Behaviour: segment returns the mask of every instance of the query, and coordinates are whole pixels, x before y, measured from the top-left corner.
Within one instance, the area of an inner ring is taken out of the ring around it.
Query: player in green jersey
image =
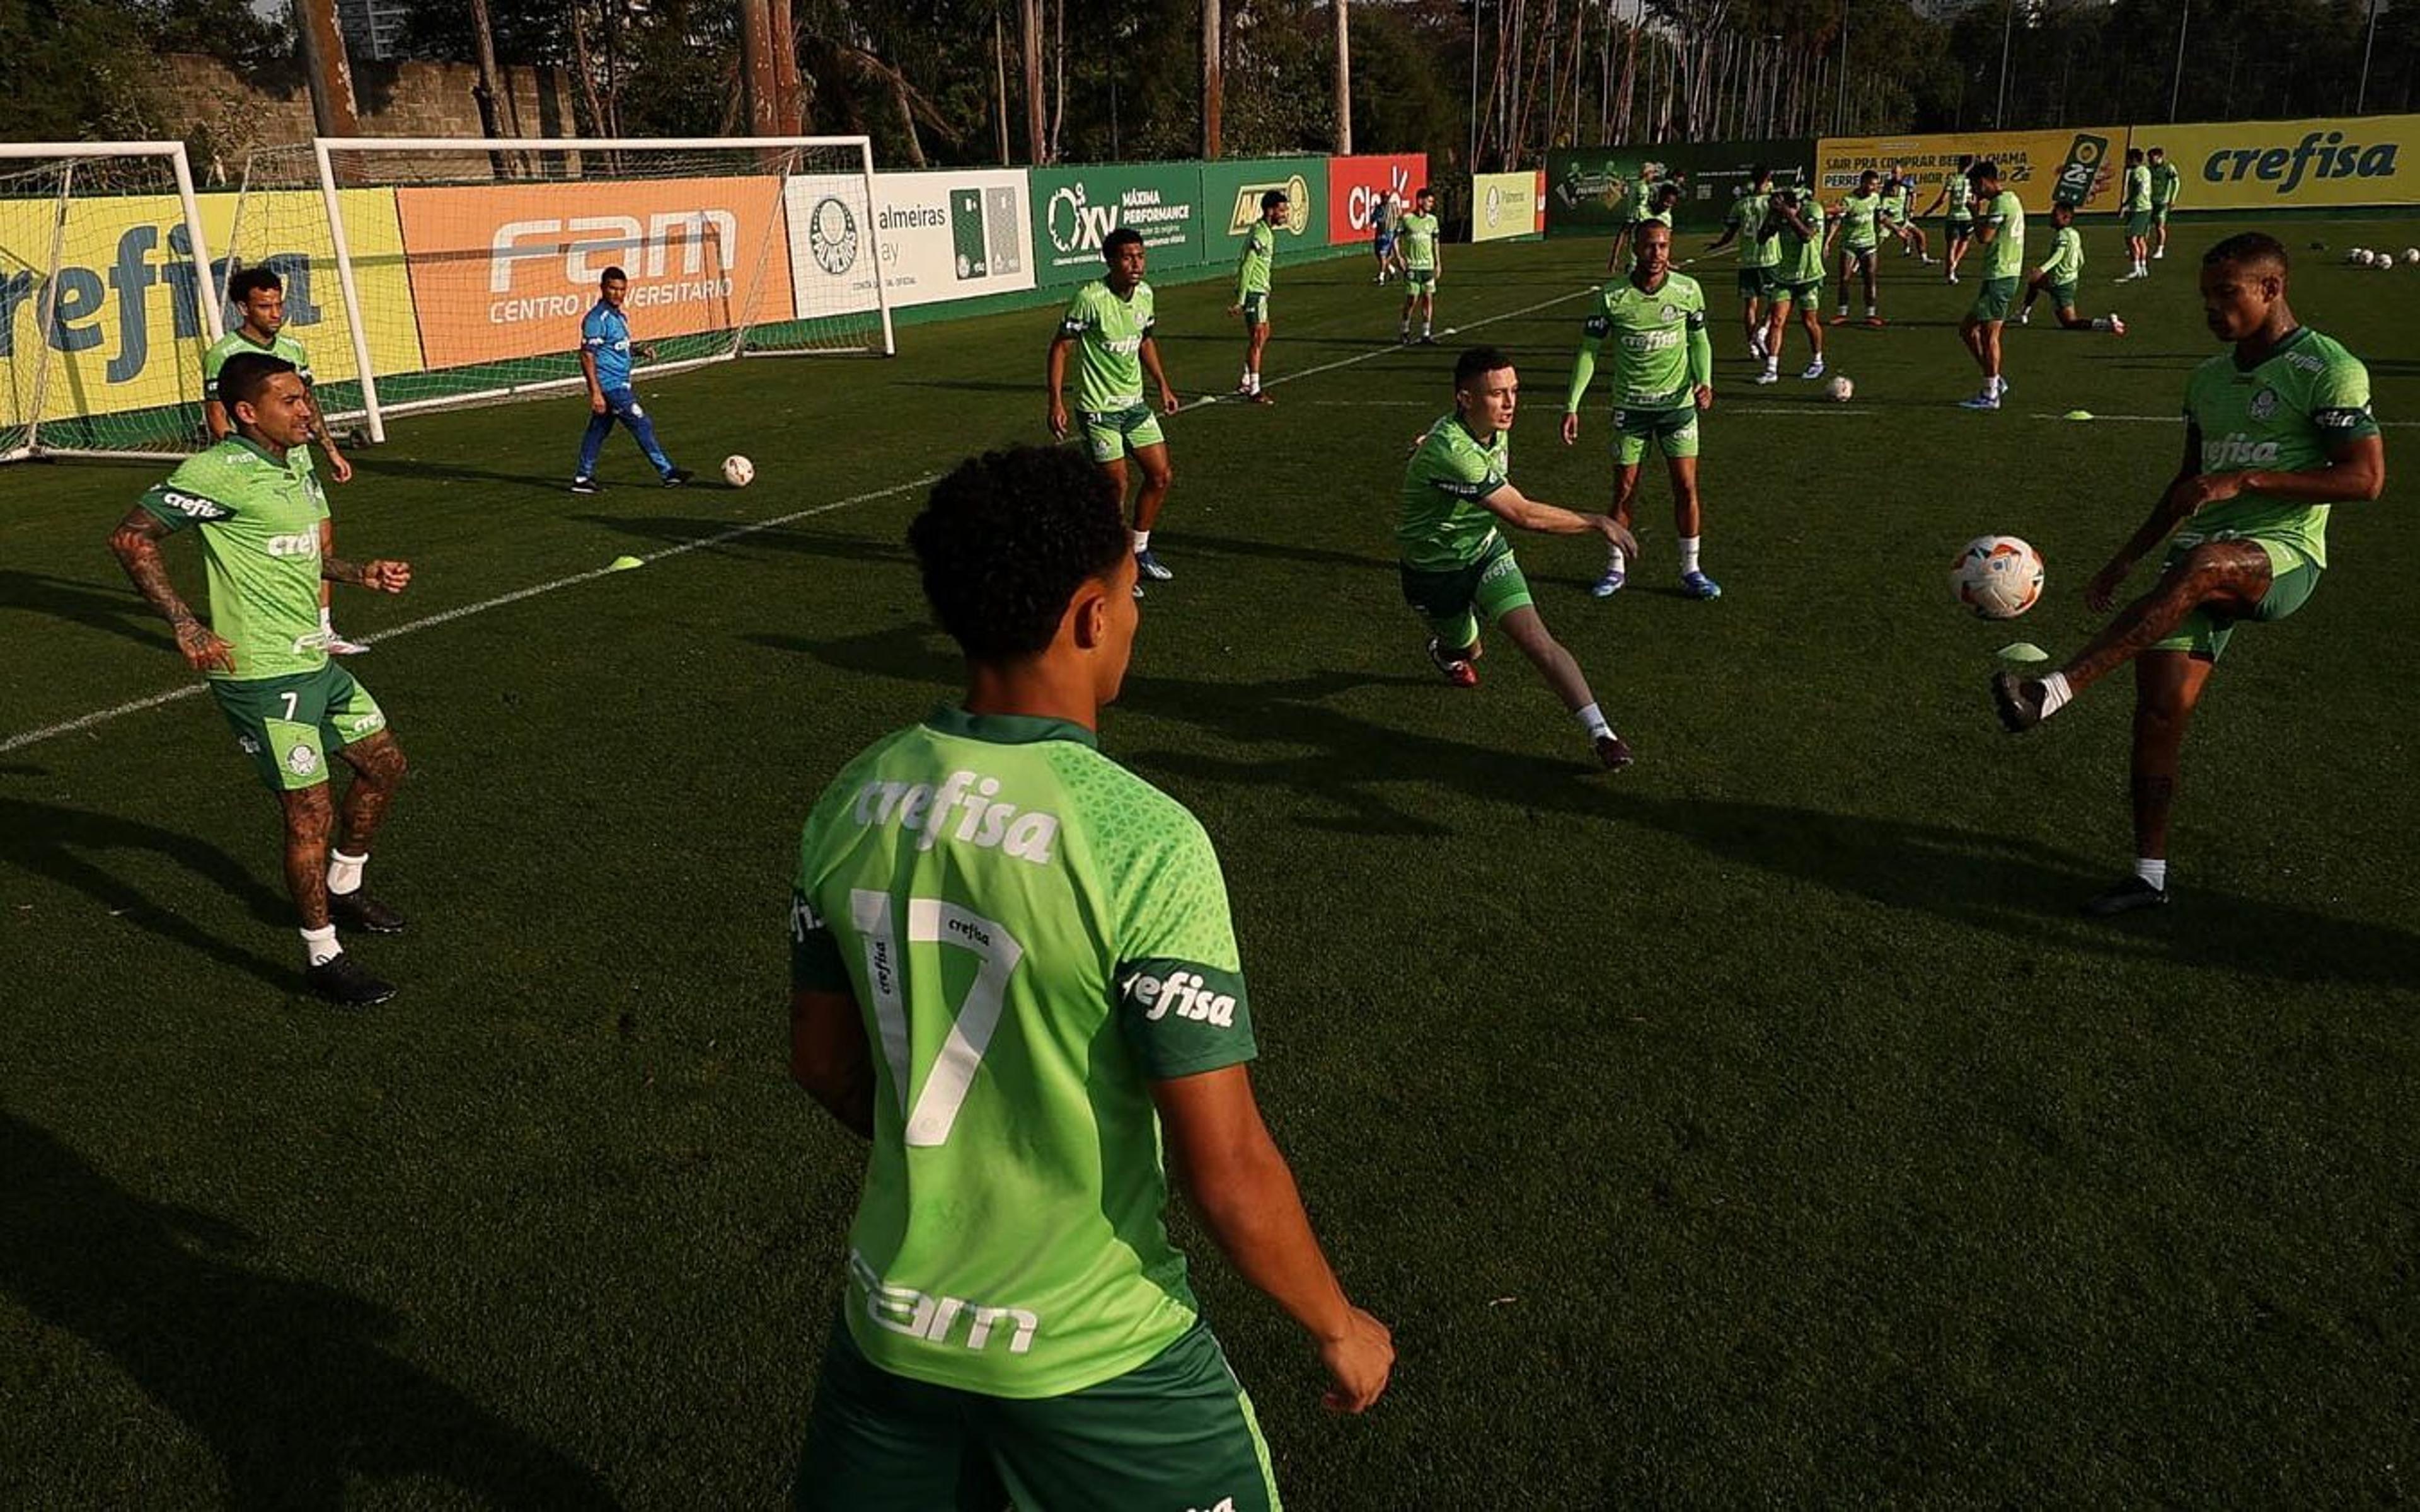
[[[227,358],[244,352],[264,352],[293,364],[317,409],[317,398],[310,361],[303,346],[287,332],[283,282],[273,269],[259,267],[239,271],[228,280],[227,299],[241,314],[241,321],[206,352],[203,364],[206,424],[212,440],[223,440],[235,432],[233,424],[212,393],[221,370]],[[315,421],[315,439],[327,455],[329,480],[340,485],[349,482],[354,472],[321,415]],[[368,648],[341,637],[333,627],[329,584],[323,582],[320,591],[320,634],[331,655],[358,655]],[[334,541],[332,516],[322,526],[322,554],[334,555]],[[313,471],[312,453],[307,445],[295,453],[300,471]]]
[[[188,666],[209,676],[209,687],[284,811],[286,877],[300,918],[309,988],[333,1003],[354,1008],[383,1002],[395,989],[356,964],[337,941],[336,924],[380,933],[400,931],[402,918],[361,889],[370,847],[405,769],[405,760],[376,702],[350,675],[331,662],[317,632],[318,584],[324,579],[400,594],[411,576],[403,561],[349,563],[322,554],[325,498],[316,474],[294,464],[318,423],[317,409],[292,363],[264,354],[243,353],[224,362],[213,392],[238,433],[187,461],[144,496],[116,528],[109,544],[142,595],[167,621]],[[159,542],[189,526],[200,529],[211,619],[206,626],[178,594],[169,578]],[[354,770],[340,807],[329,795],[327,757],[333,752]]]
[[[2158,260],[2164,258],[2168,239],[2169,213],[2180,192],[2181,175],[2173,163],[2167,161],[2163,147],[2152,147],[2148,149],[2147,162],[2150,182],[2150,198],[2155,239],[2151,259]]]
[[[1945,177],[1937,195],[1922,213],[1928,216],[1937,212],[1944,214],[1946,281],[1953,285],[1959,282],[1959,270],[1972,238],[1974,215],[1966,174],[1975,161],[1971,154],[1960,154],[1955,171]]]
[[[1838,249],[1838,306],[1833,325],[1848,321],[1850,279],[1853,269],[1861,276],[1866,307],[1865,323],[1871,328],[1885,324],[1879,314],[1876,276],[1881,205],[1878,172],[1868,170],[1861,173],[1855,192],[1842,200],[1833,239]]]
[[[2167,831],[2184,735],[2205,687],[2237,624],[2281,621],[2307,601],[2327,563],[2325,532],[2331,505],[2379,499],[2387,479],[2382,437],[2371,413],[2368,372],[2342,345],[2297,321],[2288,302],[2288,265],[2285,247],[2271,236],[2246,232],[2217,243],[2204,256],[2199,288],[2207,325],[2230,349],[2205,362],[2187,381],[2183,462],[2149,519],[2088,583],[2084,595],[2094,611],[2109,611],[2131,567],[2164,542],[2167,549],[2160,579],[2057,671],[2037,681],[2002,673],[1992,684],[1999,718],[2011,733],[2031,729],[2130,659],[2134,662],[2136,692],[2130,779],[2136,856],[2135,872],[2086,904],[2088,914],[2112,915],[2167,902]]]
[[[1619,769],[1632,764],[1631,749],[1609,726],[1575,661],[1547,630],[1501,525],[1552,534],[1599,533],[1612,548],[1637,553],[1637,541],[1622,524],[1606,516],[1577,513],[1528,498],[1509,480],[1509,433],[1517,408],[1518,376],[1510,355],[1495,347],[1477,347],[1464,352],[1455,363],[1455,410],[1434,423],[1416,446],[1404,474],[1397,530],[1403,595],[1429,626],[1428,653],[1434,664],[1455,687],[1477,687],[1481,617],[1500,625],[1578,720],[1605,768]]]
[[[1747,184],[1735,198],[1728,213],[1723,233],[1704,249],[1707,255],[1738,241],[1738,288],[1742,303],[1743,326],[1752,358],[1763,359],[1766,305],[1773,292],[1773,271],[1780,254],[1769,215],[1773,189],[1771,169],[1760,163],[1752,167]],[[1634,259],[1640,239],[1633,239]]]
[[[1916,184],[1913,178],[1901,173],[1897,163],[1887,164],[1883,178],[1882,225],[1900,242],[1902,255],[1917,255],[1926,266],[1935,263],[1929,254],[1929,241],[1913,210]]]
[[[2082,235],[2074,228],[2074,205],[2063,199],[2053,206],[2052,218],[2055,231],[2052,254],[2034,272],[2028,284],[2018,323],[2027,324],[2036,299],[2047,291],[2061,329],[2100,332],[2124,336],[2127,326],[2116,313],[2103,317],[2085,317],[2076,306],[2076,293],[2084,262]]]
[[[2130,147],[2126,153],[2119,210],[2131,264],[2130,271],[2115,281],[2127,282],[2149,276],[2148,262],[2153,216],[2152,198],[2152,178],[2143,148]]]
[[[1070,432],[1070,414],[1063,396],[1069,348],[1078,352],[1079,371],[1075,418],[1091,458],[1115,485],[1121,501],[1126,494],[1126,455],[1131,452],[1143,473],[1130,537],[1138,570],[1135,596],[1143,594],[1140,579],[1167,581],[1174,576],[1152,552],[1151,534],[1173,479],[1158,415],[1174,415],[1182,406],[1166,378],[1154,337],[1156,297],[1144,278],[1147,253],[1140,232],[1120,226],[1104,239],[1105,278],[1079,287],[1067,307],[1047,353],[1047,423],[1053,438],[1063,440]],[[1156,387],[1157,414],[1145,400],[1143,380],[1146,371]]]
[[[799,1505],[846,1512],[950,1508],[1277,1508],[1280,1499],[1251,1406],[1204,1320],[1163,1220],[1172,1165],[1205,1227],[1247,1280],[1274,1299],[1316,1342],[1333,1411],[1361,1412],[1384,1393],[1394,1357],[1388,1329],[1349,1301],[1321,1250],[1250,1088],[1255,1027],[1218,862],[1202,825],[1175,801],[1100,752],[1096,731],[1126,671],[1139,617],[1119,501],[1103,477],[1064,448],[1024,448],[967,460],[936,486],[908,533],[936,617],[966,656],[964,698],[876,742],[842,768],[805,820],[790,915],[792,1077],[871,1148],[848,1250],[844,1312],[827,1349],[795,1494]]]
[[[1228,313],[1242,316],[1247,342],[1244,364],[1237,395],[1264,405],[1273,403],[1261,390],[1261,364],[1269,332],[1268,305],[1278,230],[1286,224],[1291,208],[1284,193],[1271,189],[1261,197],[1262,216],[1248,228],[1240,255],[1235,299]]]
[[[1566,446],[1577,442],[1581,404],[1594,374],[1599,351],[1609,337],[1613,342],[1611,375],[1617,469],[1613,519],[1622,528],[1629,526],[1646,452],[1652,444],[1666,456],[1673,492],[1683,591],[1693,599],[1714,599],[1722,590],[1700,567],[1701,513],[1698,485],[1699,415],[1714,405],[1712,348],[1707,335],[1704,294],[1696,281],[1669,269],[1670,235],[1652,224],[1637,238],[1630,277],[1604,286],[1586,322],[1568,387],[1561,436]],[[1606,571],[1591,591],[1595,597],[1609,597],[1626,584],[1625,541],[1613,541]]]
[[[1983,279],[1960,330],[1962,341],[1983,373],[1984,386],[1975,396],[1959,402],[1965,409],[1996,411],[2007,391],[2002,363],[2002,333],[2024,270],[2024,211],[2017,193],[2001,187],[1998,165],[1985,159],[1969,168],[1969,180],[1978,208],[1976,238],[1985,263]]]
[[[1606,266],[1608,273],[1627,266],[1631,260],[1631,246],[1638,230],[1649,223],[1659,223],[1669,228],[1675,227],[1675,215],[1683,194],[1682,185],[1672,180],[1662,180],[1642,188],[1642,194],[1634,216],[1617,234]]]
[[[1756,381],[1761,384],[1776,383],[1784,335],[1791,313],[1796,312],[1808,339],[1811,363],[1798,375],[1801,379],[1818,379],[1825,375],[1824,327],[1819,309],[1824,279],[1826,223],[1822,206],[1811,188],[1783,190],[1776,195],[1772,213],[1779,222],[1783,256],[1776,270],[1776,284],[1766,338],[1766,363]]]
[[[1419,345],[1435,345],[1433,332],[1435,287],[1442,274],[1441,232],[1432,190],[1424,186],[1416,192],[1414,210],[1399,217],[1395,249],[1405,276],[1405,291],[1398,340],[1411,342],[1411,319],[1417,303],[1420,316]]]

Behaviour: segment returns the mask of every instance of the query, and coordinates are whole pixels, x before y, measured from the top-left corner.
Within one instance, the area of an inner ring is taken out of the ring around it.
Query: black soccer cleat
[[[662,486],[666,487],[678,487],[687,485],[694,474],[688,469],[675,468],[662,475]]]
[[[569,491],[577,495],[594,495],[602,491],[602,485],[593,477],[582,476],[572,480],[569,486]]]
[[[2091,918],[2110,918],[2142,909],[2166,905],[2171,901],[2168,891],[2147,881],[2139,875],[2130,875],[2081,904],[2081,913]]]
[[[376,977],[356,963],[349,954],[341,952],[306,969],[306,984],[315,995],[333,1005],[345,1008],[366,1008],[380,1005],[396,995],[396,987]]]
[[[380,934],[392,934],[403,933],[407,925],[404,918],[391,907],[366,894],[365,890],[357,889],[349,893],[329,893],[328,903],[332,921],[348,929]]]
[[[2040,682],[2021,678],[2013,672],[2004,671],[1993,675],[1991,686],[1995,710],[2004,728],[2010,733],[2021,733],[2040,724],[2043,718],[2043,689]]]
[[[1632,765],[1635,759],[1631,750],[1618,734],[1609,731],[1606,733],[1595,737],[1594,746],[1597,756],[1603,767],[1607,770],[1618,771]]]

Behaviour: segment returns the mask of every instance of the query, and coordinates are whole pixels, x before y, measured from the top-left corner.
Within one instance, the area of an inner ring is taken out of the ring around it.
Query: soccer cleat
[[[1249,396],[1251,402],[1264,406],[1270,406],[1275,402],[1265,392],[1256,389]]]
[[[1956,285],[1960,283],[1959,277],[1956,271],[1952,270],[1947,274],[1947,282],[1951,285]]]
[[[2029,326],[2030,318],[2030,307],[2021,310],[2017,324],[2024,326]]]
[[[1927,266],[1933,266],[1938,264],[1940,260],[1929,255],[1922,256],[1922,265]]]
[[[569,486],[569,492],[580,495],[593,495],[602,491],[602,485],[594,478],[586,475],[573,478]]]
[[[1139,580],[1132,588],[1132,596],[1139,600],[1145,597],[1145,591]]]
[[[1748,347],[1752,358],[1761,362],[1768,355],[1764,342],[1761,335],[1753,335],[1748,338]]]
[[[690,482],[693,475],[690,470],[675,467],[663,474],[661,480],[663,487],[676,487],[684,486]]]
[[[1172,580],[1174,574],[1157,560],[1155,554],[1147,548],[1135,553],[1139,576],[1156,581]]]
[[[380,1005],[396,995],[396,987],[376,977],[353,961],[349,954],[341,952],[306,969],[305,981],[310,991],[332,1005],[347,1008],[365,1008]]]
[[[1399,329],[1398,345],[1409,345],[1413,340],[1407,327]]]
[[[1417,344],[1424,346],[1433,346],[1437,345],[1435,338],[1431,333],[1424,332],[1419,339]]]
[[[1778,372],[1769,366],[1758,375],[1752,381],[1761,386],[1778,382]]]
[[[1872,329],[1883,329],[1886,323],[1878,314],[1869,314],[1864,320],[1864,325]]]
[[[1825,367],[1823,362],[1819,359],[1799,374],[1798,378],[1802,380],[1816,380],[1825,377]]]
[[[2166,255],[2164,248],[2154,252],[2152,255],[2152,260],[2163,260]]]
[[[317,639],[321,648],[332,656],[346,656],[365,654],[370,649],[366,644],[352,642],[334,631],[329,629]]]
[[[1959,402],[1960,408],[1980,411],[1997,411],[2001,407],[2000,397],[1987,393],[1979,393]]]
[[[391,907],[358,889],[349,893],[329,893],[328,902],[332,921],[348,929],[380,934],[391,934],[403,933],[407,925],[402,916]]]
[[[2170,900],[2168,890],[2156,887],[2138,875],[2130,875],[2084,903],[2080,911],[2090,918],[2109,918],[2141,909],[2165,905]]]
[[[2020,678],[2015,672],[2004,671],[1994,674],[1991,683],[1991,690],[1996,713],[2004,728],[2010,733],[2021,733],[2040,724],[2043,719],[2044,688],[2040,681]]]
[[[1709,600],[1718,598],[1722,592],[1721,587],[1702,571],[1692,571],[1683,575],[1681,581],[1684,596],[1699,600]]]
[[[1451,685],[1460,687],[1476,687],[1480,678],[1471,660],[1446,654],[1438,639],[1433,638],[1428,642],[1428,654],[1433,663]]]
[[[1626,585],[1626,572],[1621,568],[1609,566],[1590,589],[1591,596],[1599,599],[1609,598],[1621,591]]]
[[[1601,764],[1606,770],[1620,770],[1633,764],[1634,756],[1627,745],[1616,733],[1608,732],[1594,738],[1594,748]]]
[[[2108,318],[2110,323],[2110,333],[2122,337],[2127,333],[2127,329],[2122,317],[2113,312]]]

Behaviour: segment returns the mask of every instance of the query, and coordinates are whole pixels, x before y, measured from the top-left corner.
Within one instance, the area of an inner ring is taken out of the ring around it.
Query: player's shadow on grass
[[[735,537],[723,545],[733,551],[771,548],[847,561],[890,563],[913,568],[913,554],[904,540],[888,542],[791,527],[772,527]],[[622,517],[582,514],[570,517],[666,546],[690,544],[731,530],[736,521],[661,516]]]
[[[360,1494],[360,1481],[416,1482],[423,1496],[436,1484],[475,1502],[504,1507],[613,1507],[613,1497],[587,1468],[498,1419],[458,1392],[390,1350],[400,1325],[396,1315],[318,1282],[272,1274],[240,1263],[249,1235],[208,1214],[139,1196],[122,1188],[42,1128],[0,1110],[0,1290],[38,1321],[80,1338],[208,1444],[223,1464],[229,1507],[334,1508]],[[39,1476],[42,1446],[19,1443],[20,1470]]]
[[[174,640],[146,604],[123,587],[104,589],[72,579],[21,569],[0,568],[0,609],[23,609],[123,636],[151,650],[174,651]]]
[[[566,490],[569,480],[567,468],[562,474],[503,471],[457,462],[358,455],[349,456],[357,473],[419,482],[507,483],[554,492]],[[650,481],[628,484],[629,488],[653,490],[659,486]],[[339,504],[344,495],[335,493]]]

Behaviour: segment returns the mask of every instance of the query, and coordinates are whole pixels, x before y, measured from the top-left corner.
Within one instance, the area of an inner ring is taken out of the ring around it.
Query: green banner
[[[1029,174],[1037,283],[1044,285],[1078,283],[1101,276],[1104,270],[1102,244],[1110,230],[1129,225],[1142,236],[1152,266],[1169,270],[1199,264],[1224,252],[1205,253],[1204,220],[1222,211],[1205,209],[1201,166],[1188,163],[1151,163],[1034,169]]]
[[[1327,159],[1319,156],[1255,160],[1218,160],[1201,163],[1206,256],[1212,262],[1231,261],[1240,255],[1239,242],[1251,224],[1262,217],[1261,199],[1271,189],[1285,194],[1289,201],[1287,223],[1278,237],[1278,260],[1281,267],[1291,247],[1326,245],[1327,208],[1323,200],[1327,178]]]
[[[1649,187],[1676,179],[1683,191],[1675,217],[1680,230],[1718,232],[1731,202],[1759,164],[1771,168],[1776,186],[1794,186],[1806,179],[1815,161],[1816,144],[1811,138],[1702,144],[1670,143],[1648,147],[1623,146],[1559,149],[1549,153],[1546,176],[1547,235],[1608,236],[1629,224]]]

